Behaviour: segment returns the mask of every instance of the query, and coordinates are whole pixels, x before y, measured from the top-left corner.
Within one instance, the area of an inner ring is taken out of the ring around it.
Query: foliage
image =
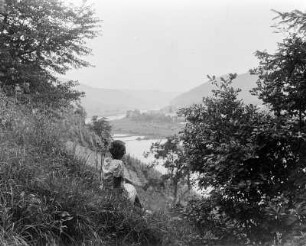
[[[191,202],[185,212],[189,219],[195,223],[204,232],[212,232],[218,241],[239,243],[270,243],[288,245],[293,242],[297,245],[303,244],[305,228],[305,170],[306,166],[305,149],[305,90],[304,86],[305,74],[305,40],[304,36],[306,19],[304,14],[298,11],[294,11],[290,13],[278,13],[282,19],[279,27],[283,26],[288,35],[278,46],[278,50],[273,55],[266,52],[256,52],[261,64],[251,72],[259,76],[257,87],[251,92],[264,101],[273,114],[261,112],[252,105],[245,105],[236,98],[240,90],[234,90],[230,85],[235,76],[231,75],[221,80],[221,84],[217,85],[218,89],[213,91],[213,97],[203,99],[203,103],[181,110],[187,121],[182,137],[192,170],[198,173],[199,185],[206,188],[211,187],[212,191],[209,197]]]
[[[245,105],[237,99],[238,91],[231,86],[231,82],[236,76],[231,74],[228,79],[223,79],[220,85],[216,84],[217,89],[213,91],[213,97],[203,99],[203,104],[197,104],[185,109],[181,109],[180,113],[186,117],[187,123],[181,137],[184,142],[184,146],[187,153],[192,170],[200,173],[205,173],[205,176],[200,176],[199,184],[205,188],[212,186],[218,189],[224,188],[229,178],[235,175],[229,175],[231,171],[235,172],[235,168],[234,170],[227,168],[233,164],[238,163],[237,167],[244,160],[253,157],[253,138],[252,133],[255,127],[264,124],[264,119],[268,117],[258,111],[256,107],[252,105]]]
[[[293,11],[288,13],[278,13],[278,17],[282,20],[279,25],[278,28],[282,27],[286,32],[286,36],[281,43],[278,43],[278,48],[274,54],[270,54],[265,51],[263,52],[257,51],[256,54],[260,62],[259,66],[251,71],[254,74],[258,75],[257,88],[253,89],[253,94],[258,95],[265,103],[269,105],[276,116],[296,120],[296,124],[290,122],[293,131],[300,131],[305,132],[305,119],[306,106],[305,102],[306,88],[304,81],[306,77],[305,71],[306,67],[306,63],[305,59],[306,53],[305,31],[306,19],[305,14],[299,11]]]
[[[293,188],[286,194],[271,201],[268,211],[268,213],[278,219],[278,223],[290,225],[292,229],[290,236],[296,238],[302,238],[294,241],[298,245],[298,240],[305,240],[303,236],[305,229],[305,180],[305,167],[306,163],[305,152],[305,132],[306,134],[305,121],[306,112],[305,97],[306,93],[305,86],[305,70],[306,66],[305,59],[306,55],[305,50],[305,34],[306,18],[305,13],[298,11],[291,11],[293,12],[278,13],[278,18],[281,19],[279,26],[286,32],[286,37],[282,42],[278,44],[278,48],[274,54],[269,54],[266,52],[257,52],[257,56],[260,61],[259,67],[250,71],[259,76],[258,85],[252,92],[263,99],[266,104],[270,106],[277,118],[278,135],[286,133],[288,135],[287,139],[296,139],[290,145],[297,158],[297,164],[292,170],[288,179],[295,183]]]
[[[98,119],[98,116],[93,116],[91,120],[90,124],[88,124],[89,130],[93,131],[101,140],[102,144],[103,145],[98,148],[100,151],[107,148],[110,143],[112,138],[111,135],[111,126],[108,121],[104,118],[102,118]]]
[[[8,95],[15,95],[19,101],[30,101],[49,106],[59,107],[77,99],[83,94],[73,89],[76,83],[72,81],[64,82],[59,80],[55,74],[63,75],[71,68],[79,68],[91,65],[80,57],[90,53],[90,49],[85,46],[85,40],[94,38],[98,34],[96,30],[98,21],[90,7],[84,3],[80,7],[69,6],[60,0],[31,0],[27,1],[7,0],[6,5],[5,13],[0,14],[0,58],[1,62],[0,66],[1,86]],[[13,91],[19,87],[20,91]]]
[[[213,97],[203,99],[203,103],[180,111],[188,119],[182,137],[192,170],[199,174],[198,180],[201,187],[213,189],[210,199],[204,199],[187,212],[200,226],[206,225],[220,240],[228,241],[233,240],[244,242],[264,242],[274,240],[277,233],[287,235],[293,228],[293,223],[286,223],[271,212],[272,201],[278,201],[283,197],[288,201],[285,218],[288,218],[293,205],[295,196],[293,191],[298,191],[303,187],[296,183],[297,176],[304,174],[305,162],[300,162],[296,147],[299,142],[298,136],[292,134],[291,125],[283,118],[275,118],[270,115],[260,111],[252,105],[245,105],[237,99],[238,91],[230,86],[235,76],[230,74],[227,79],[222,79],[220,85],[216,85],[218,89],[213,91]],[[302,222],[295,216],[296,222]]]
[[[161,112],[157,111],[153,111],[142,113],[138,110],[129,110],[131,111],[127,111],[126,118],[130,119],[134,121],[154,122],[161,123],[167,123],[178,122],[178,118],[176,117],[172,117]]]
[[[71,139],[71,132],[75,131],[75,124],[85,127],[82,115],[73,111],[69,113],[67,109],[57,113],[63,117],[53,117],[42,112],[33,112],[25,106],[16,104],[13,99],[8,98],[0,93],[0,238],[0,245],[18,245],[22,246],[35,245],[193,245],[187,242],[199,240],[194,237],[195,231],[186,224],[178,225],[169,215],[162,213],[147,214],[134,208],[131,204],[122,197],[108,191],[100,190],[100,184],[99,177],[97,172],[66,152],[64,144],[67,139]]]
[[[187,163],[183,147],[180,139],[177,135],[171,136],[173,137],[168,137],[164,143],[158,142],[153,143],[150,149],[150,153],[153,154],[156,160],[163,159],[163,166],[169,171],[164,177],[165,180],[168,179],[170,180],[173,187],[174,204],[178,203],[178,191],[179,187],[184,185],[184,184],[188,183],[189,190],[191,189],[190,178],[190,174],[189,167]]]
[[[222,197],[218,196],[218,197],[214,194],[209,197],[204,199],[195,199],[190,201],[184,211],[185,218],[189,221],[193,222],[196,226],[202,233],[202,235],[211,235],[211,242],[225,242],[227,246],[232,243],[237,246],[239,239],[245,239],[245,236],[242,232],[241,227],[238,220],[233,219],[224,211],[222,206],[220,206]]]

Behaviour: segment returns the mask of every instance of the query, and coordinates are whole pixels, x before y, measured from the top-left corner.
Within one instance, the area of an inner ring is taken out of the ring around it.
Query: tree
[[[215,81],[213,81],[217,88],[213,93],[212,97],[203,98],[203,103],[194,105],[188,108],[180,109],[180,114],[186,118],[187,123],[183,132],[182,137],[192,170],[201,173],[205,173],[205,176],[199,178],[199,185],[205,188],[212,186],[215,188],[220,188],[227,184],[229,177],[227,172],[232,171],[227,167],[236,162],[241,162],[246,159],[253,157],[253,145],[252,132],[254,128],[260,124],[266,116],[258,111],[256,107],[252,105],[244,105],[237,97],[240,90],[232,88],[231,84],[236,75],[232,74],[226,79],[222,78],[220,84]]]
[[[270,240],[275,236],[271,226],[276,224],[274,220],[267,216],[267,208],[272,200],[283,196],[292,201],[290,195],[293,190],[298,188],[293,177],[293,170],[297,170],[298,164],[293,145],[295,138],[285,128],[281,130],[277,127],[277,122],[272,115],[259,111],[254,105],[246,105],[236,98],[240,89],[234,89],[231,84],[236,75],[230,75],[226,78],[222,78],[219,84],[213,77],[213,81],[217,87],[212,97],[204,98],[202,103],[181,110],[181,114],[186,117],[187,123],[182,135],[184,146],[192,171],[197,172],[199,185],[204,188],[212,187],[211,197],[200,205],[204,208],[197,211],[203,211],[202,217],[206,225],[214,225],[215,233],[224,233],[223,238],[233,237],[237,240],[265,241]],[[288,228],[286,223],[277,228],[284,233]],[[214,216],[216,211],[219,216]],[[221,220],[224,224],[220,225]]]
[[[96,133],[97,136],[101,139],[103,146],[101,146],[101,150],[106,150],[109,145],[111,141],[112,137],[111,136],[111,126],[107,120],[103,117],[99,119],[98,116],[93,116],[90,124],[89,125],[89,129]]]
[[[282,196],[276,197],[274,202],[270,202],[278,209],[269,209],[269,213],[282,218],[282,222],[288,224],[297,231],[302,231],[305,224],[305,204],[306,198],[305,193],[306,181],[305,177],[306,159],[306,127],[305,123],[306,111],[306,41],[305,37],[306,31],[306,14],[299,11],[281,13],[277,12],[280,21],[278,28],[285,31],[286,37],[278,44],[278,48],[274,54],[270,54],[266,52],[257,52],[256,54],[260,62],[259,66],[251,71],[254,74],[258,75],[257,87],[252,92],[257,95],[269,106],[276,117],[276,128],[277,130],[272,139],[281,138],[281,143],[285,144],[281,152],[285,152],[292,158],[285,158],[284,160],[294,164],[286,177],[286,181],[287,187],[281,191]],[[275,143],[280,144],[280,139]],[[294,157],[294,162],[291,161]],[[280,212],[275,211],[281,211],[281,217]]]
[[[270,106],[277,117],[290,118],[296,121],[296,125],[291,123],[292,127],[296,127],[295,131],[300,131],[305,132],[306,100],[306,58],[306,41],[305,37],[306,27],[306,15],[299,11],[295,11],[288,13],[278,13],[278,17],[282,19],[278,28],[281,28],[286,31],[286,37],[282,42],[278,44],[278,49],[273,55],[265,51],[257,51],[256,54],[260,62],[260,66],[250,71],[254,74],[258,75],[257,88],[253,89],[253,94],[257,95],[265,103]]]
[[[73,89],[76,83],[72,81],[65,82],[58,80],[57,75],[62,75],[72,68],[77,68],[86,67],[91,65],[80,57],[90,54],[91,50],[85,46],[85,40],[95,38],[98,34],[97,29],[99,20],[94,15],[93,10],[84,2],[80,7],[66,6],[62,0],[6,0],[6,6],[5,13],[0,14],[0,76],[1,86],[8,95],[14,95],[14,88],[18,85],[22,87],[28,85],[31,96],[33,102],[42,103],[56,107],[63,105],[80,98],[81,93]]]
[[[180,139],[177,135],[173,135],[175,136],[168,137],[165,143],[157,142],[152,144],[150,150],[150,151],[154,156],[157,160],[160,159],[164,160],[163,166],[168,169],[168,173],[165,177],[171,181],[173,189],[174,204],[179,203],[179,196],[178,194],[180,186],[181,186],[187,183],[188,186],[187,191],[190,191],[191,188],[189,167],[186,161],[184,150]]]

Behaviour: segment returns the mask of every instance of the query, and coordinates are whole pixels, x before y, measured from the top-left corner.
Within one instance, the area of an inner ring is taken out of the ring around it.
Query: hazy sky
[[[102,35],[87,44],[93,49],[93,55],[87,58],[95,67],[72,71],[67,74],[68,78],[77,79],[81,83],[96,87],[116,89],[155,89],[167,91],[186,91],[206,81],[206,75],[222,75],[230,72],[243,73],[256,66],[258,62],[253,53],[257,50],[267,50],[271,52],[276,48],[276,43],[281,40],[281,35],[273,33],[271,26],[276,22],[272,20],[276,15],[270,10],[289,11],[296,9],[306,11],[306,0],[301,0],[89,0],[96,10],[97,16],[103,20],[101,29]],[[70,0],[76,2],[80,0]]]

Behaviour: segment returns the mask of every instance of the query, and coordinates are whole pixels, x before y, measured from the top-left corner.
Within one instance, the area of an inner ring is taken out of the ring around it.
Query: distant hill
[[[189,106],[195,103],[200,103],[203,97],[212,96],[212,91],[215,87],[212,83],[208,81],[197,87],[176,97],[172,101],[171,99],[170,105],[178,108],[183,107]],[[256,82],[258,77],[255,75],[250,75],[249,73],[245,73],[237,76],[237,77],[233,82],[233,87],[242,89],[239,94],[239,98],[243,100],[246,103],[250,103],[259,105],[263,103],[256,97],[250,94],[249,92],[252,88],[256,87]]]
[[[165,92],[154,90],[120,90],[110,89],[96,88],[81,84],[76,88],[79,90],[85,92],[86,95],[81,101],[82,106],[84,107],[89,117],[96,115],[101,115],[106,116],[116,114],[124,113],[128,110],[137,109],[155,109],[163,107],[168,105],[173,98],[179,94],[175,92]]]

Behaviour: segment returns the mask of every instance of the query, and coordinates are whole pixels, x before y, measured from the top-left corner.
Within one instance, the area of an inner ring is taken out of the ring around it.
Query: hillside
[[[172,204],[174,200],[173,193],[170,183],[162,180],[162,174],[154,168],[151,168],[137,159],[127,154],[124,158],[125,167],[124,170],[124,176],[133,181],[139,194],[141,202],[143,203],[144,207],[153,211],[165,211],[169,208],[169,204]],[[90,149],[70,141],[66,142],[66,147],[67,151],[78,159],[84,161],[86,166],[92,167],[96,173],[100,173],[101,155],[100,153],[90,150]],[[185,199],[197,194],[193,193],[190,194],[185,194],[182,198],[181,202],[185,202]],[[183,193],[182,188],[179,191],[179,197]]]
[[[56,111],[32,111],[32,108],[16,103],[14,98],[8,98],[0,93],[0,185],[1,209],[0,230],[0,245],[24,246],[37,245],[143,245],[189,245],[190,240],[199,241],[197,232],[193,226],[186,223],[178,225],[172,215],[168,212],[169,204],[173,202],[169,193],[160,189],[160,173],[149,169],[138,161],[127,156],[125,173],[139,186],[138,191],[144,207],[152,210],[151,214],[135,208],[122,197],[114,196],[110,191],[102,189],[99,172],[100,166],[96,165],[97,153],[90,148],[97,149],[95,141],[96,136],[85,127],[85,115],[77,114],[73,107]],[[72,148],[69,149],[69,141],[73,143]]]
[[[213,86],[211,82],[207,81],[199,86],[192,89],[178,96],[171,100],[170,105],[176,107],[183,107],[191,105],[194,103],[200,103],[203,97],[210,96],[212,91],[215,87]],[[243,100],[246,103],[261,104],[261,101],[254,96],[249,93],[249,91],[256,86],[257,76],[248,74],[250,73],[246,73],[237,76],[237,77],[233,82],[233,87],[238,88],[242,90],[239,95],[239,98]]]
[[[120,90],[110,89],[96,88],[81,84],[76,88],[79,90],[85,92],[85,97],[81,101],[82,106],[84,107],[89,117],[96,115],[101,115],[105,116],[115,114],[124,113],[128,110],[139,109],[151,109],[160,108],[168,105],[173,98],[179,94],[175,92],[165,92],[154,90]]]

